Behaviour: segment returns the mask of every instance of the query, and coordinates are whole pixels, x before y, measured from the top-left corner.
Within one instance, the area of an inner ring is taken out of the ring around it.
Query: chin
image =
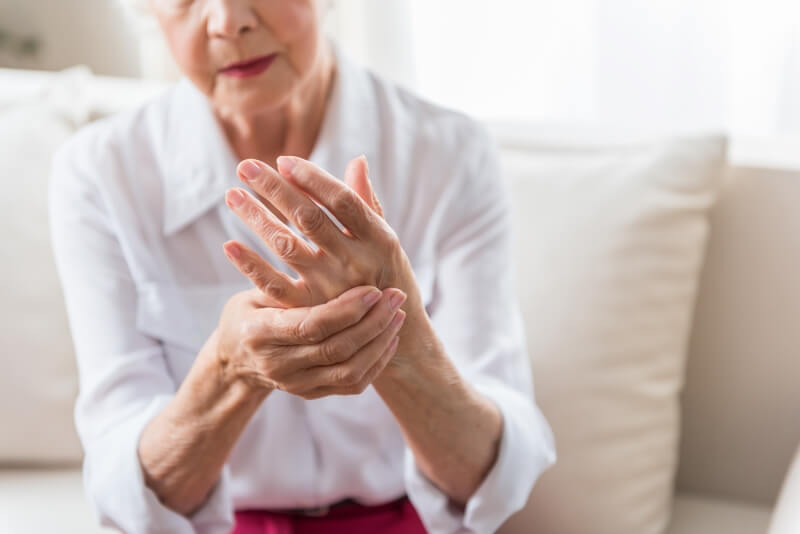
[[[247,87],[243,86],[239,87],[230,87],[226,88],[225,94],[220,96],[226,107],[238,113],[251,114],[273,110],[277,110],[286,104],[290,98],[293,89],[291,86],[275,87],[271,84],[263,83],[252,83]]]

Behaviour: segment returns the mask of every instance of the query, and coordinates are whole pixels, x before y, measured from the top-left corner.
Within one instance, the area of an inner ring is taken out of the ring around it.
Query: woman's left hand
[[[271,204],[304,235],[317,245],[317,250],[293,233],[279,217],[246,190],[237,187],[227,192],[226,202],[243,221],[260,236],[268,247],[301,277],[297,280],[279,272],[249,247],[234,241],[225,243],[226,253],[235,266],[275,302],[287,307],[316,305],[331,300],[352,287],[370,285],[383,289],[392,287],[402,289],[409,296],[403,307],[408,315],[404,331],[426,322],[425,312],[411,265],[394,231],[384,219],[381,206],[370,184],[365,157],[356,158],[347,166],[344,183],[308,161],[294,157],[281,157],[278,161],[279,172],[265,163],[253,159],[243,161],[238,168],[240,178]],[[323,206],[345,227],[342,231],[316,203]]]

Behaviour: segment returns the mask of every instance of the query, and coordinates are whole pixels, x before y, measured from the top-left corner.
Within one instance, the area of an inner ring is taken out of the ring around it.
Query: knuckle
[[[240,267],[242,271],[247,277],[252,279],[258,275],[257,270],[253,262],[248,260],[244,260],[240,263]]]
[[[261,213],[257,209],[253,209],[249,218],[249,225],[255,230],[257,234],[263,237],[268,237],[274,232],[274,228],[271,222]]]
[[[263,173],[259,186],[260,185],[261,192],[265,198],[273,198],[279,194],[281,190],[282,184],[275,179],[270,173]]]
[[[269,278],[260,280],[258,286],[262,292],[271,298],[280,301],[287,295],[287,288],[283,282],[274,278]]]
[[[346,386],[354,388],[361,382],[364,377],[364,370],[354,367],[348,367],[342,374],[342,379],[341,383]]]
[[[340,386],[345,386],[349,385],[349,377],[350,371],[347,367],[343,366],[338,366],[340,367],[333,368],[331,372],[331,381],[333,385]]]
[[[353,355],[358,349],[358,343],[348,335],[344,336],[337,340],[337,351],[339,355],[345,357],[349,357]]]
[[[312,344],[319,343],[325,339],[325,331],[323,326],[319,323],[312,321],[307,318],[297,323],[295,335],[298,339],[304,342]]]
[[[348,282],[354,285],[362,283],[365,279],[369,279],[370,269],[356,259],[345,259],[342,266],[343,276]]]
[[[322,364],[323,365],[328,365],[333,364],[338,362],[338,351],[334,343],[324,343],[319,346],[318,351],[318,357]]]
[[[351,394],[357,395],[363,393],[367,388],[370,385],[371,381],[368,376],[368,373],[364,373],[364,375],[355,383],[349,387]]]
[[[248,201],[246,201],[245,210],[244,216],[249,224],[255,226],[259,228],[263,227],[265,220],[264,214],[255,206]],[[245,195],[248,199],[250,198],[246,195]]]
[[[296,256],[297,252],[297,247],[295,241],[290,237],[282,233],[276,233],[272,239],[275,251],[281,258],[290,260]]]
[[[312,234],[318,232],[323,226],[325,216],[321,210],[315,207],[309,205],[305,205],[298,208],[295,213],[295,218],[299,230],[306,234]]]
[[[341,191],[336,193],[332,199],[331,204],[336,214],[340,215],[351,216],[355,214],[357,210],[357,204],[355,201],[354,195],[349,191]]]

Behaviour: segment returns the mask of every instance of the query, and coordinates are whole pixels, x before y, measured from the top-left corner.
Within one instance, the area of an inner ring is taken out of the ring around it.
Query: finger
[[[306,361],[305,367],[309,369],[320,366],[330,369],[337,364],[345,362],[352,358],[364,347],[387,330],[396,318],[401,305],[405,302],[406,296],[402,291],[393,288],[384,290],[381,300],[358,323],[331,336],[315,346],[310,346],[305,353],[298,356]],[[319,383],[314,385],[324,385]]]
[[[373,286],[360,286],[346,291],[337,297],[325,303],[311,307],[282,309],[271,308],[262,310],[262,322],[266,331],[272,331],[270,344],[287,345],[317,345],[333,335],[359,323],[383,296],[383,292]],[[303,367],[309,367],[306,362]]]
[[[254,159],[249,159],[240,163],[237,170],[240,178],[264,198],[269,200],[274,206],[306,236],[324,250],[335,256],[339,255],[344,253],[345,236],[317,204],[299,189],[285,179],[276,171],[267,164]]]
[[[360,384],[354,387],[348,388],[342,388],[334,386],[322,386],[306,392],[301,395],[305,400],[311,400],[332,395],[353,395],[363,393],[369,385],[373,384],[374,382],[393,359],[398,349],[399,343],[399,337],[395,337],[385,352],[365,376]]]
[[[382,207],[379,201],[369,178],[369,171],[366,156],[362,155],[348,162],[345,172],[345,183],[355,191],[367,204],[371,209],[383,218],[384,216]]]
[[[363,393],[370,384],[377,378],[390,362],[396,353],[399,345],[399,336],[395,335],[389,342],[378,359],[366,372],[356,384],[348,386],[320,386],[299,394],[305,399],[310,400],[331,395],[354,395]]]
[[[223,250],[228,258],[240,272],[246,276],[269,300],[264,302],[275,303],[269,305],[296,306],[305,306],[310,304],[311,296],[307,290],[286,274],[278,271],[254,251],[245,245],[234,241],[229,241],[223,244]]]
[[[362,200],[367,203],[372,210],[377,211],[373,202],[373,196],[366,178],[366,162],[364,156],[360,156],[351,160],[346,167],[344,175],[344,182],[359,195]]]
[[[240,188],[232,188],[226,194],[226,203],[264,242],[278,257],[282,261],[302,274],[306,271],[303,267],[308,267],[315,263],[316,253],[271,212],[248,192]]]
[[[371,238],[376,221],[380,219],[364,201],[346,184],[338,180],[312,163],[300,158],[288,156],[283,156],[278,159],[278,169],[281,174],[299,187],[315,200],[328,209],[332,215],[348,229],[353,236],[360,238]]]

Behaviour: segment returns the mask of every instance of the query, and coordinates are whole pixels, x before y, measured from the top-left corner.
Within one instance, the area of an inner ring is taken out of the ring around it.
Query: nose
[[[207,5],[208,6],[207,21],[209,36],[223,38],[235,38],[254,29],[257,23],[257,19],[251,4],[251,0],[210,0]]]

